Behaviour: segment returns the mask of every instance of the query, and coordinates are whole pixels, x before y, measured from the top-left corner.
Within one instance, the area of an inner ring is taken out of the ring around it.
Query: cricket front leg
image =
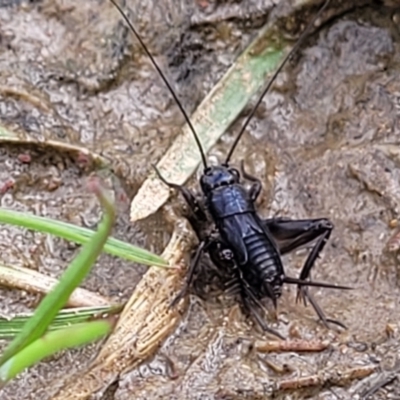
[[[186,275],[186,279],[184,284],[182,288],[173,300],[169,306],[174,307],[187,293],[192,283],[194,277],[194,273],[198,265],[203,252],[207,249],[208,245],[204,240],[199,245],[197,249],[194,257],[190,264],[189,268]]]
[[[181,185],[175,184],[166,180],[161,174],[155,165],[152,165],[158,177],[164,184],[170,188],[178,191],[181,193],[189,207],[194,217],[199,223],[207,221],[207,217],[205,212],[202,206],[195,196],[190,190],[185,187]]]
[[[244,164],[243,159],[240,164],[241,173],[244,178],[252,182],[253,182],[253,184],[250,189],[249,194],[250,197],[253,202],[257,199],[262,189],[262,185],[260,180],[258,178],[251,175],[246,172],[244,168]]]

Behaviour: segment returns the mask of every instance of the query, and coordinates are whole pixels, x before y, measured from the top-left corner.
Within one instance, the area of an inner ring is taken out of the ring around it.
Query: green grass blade
[[[0,367],[0,387],[28,367],[61,350],[75,347],[90,343],[110,333],[114,325],[114,319],[108,319],[104,320],[94,321],[78,324],[68,328],[48,333],[39,339],[36,340],[19,352]]]
[[[99,198],[105,213],[97,231],[90,241],[84,245],[80,252],[71,263],[60,279],[59,283],[41,302],[35,311],[33,317],[29,319],[18,336],[9,345],[0,359],[0,366],[23,348],[42,336],[51,322],[67,301],[72,292],[83,280],[100,254],[110,232],[115,218],[115,211],[113,205],[99,185],[92,182],[90,186]]]
[[[113,315],[118,313],[122,310],[123,306],[113,306],[92,307],[81,307],[61,310],[56,316],[49,326],[47,330],[52,331],[62,329],[78,323],[85,322],[92,319],[98,318],[103,315]],[[0,318],[0,339],[11,339],[20,333],[25,323],[32,317],[33,313],[15,316],[11,318]]]
[[[63,222],[12,210],[0,208],[0,222],[23,227],[44,233],[50,234],[81,244],[87,243],[96,232],[89,229]],[[113,255],[135,262],[151,266],[168,267],[168,263],[160,257],[148,251],[119,240],[112,238],[108,238],[106,245],[104,247],[104,251],[109,254]]]

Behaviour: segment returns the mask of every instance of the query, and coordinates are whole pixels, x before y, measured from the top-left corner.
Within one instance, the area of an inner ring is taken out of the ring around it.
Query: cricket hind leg
[[[329,220],[324,218],[318,219],[301,219],[297,220],[286,218],[272,218],[263,220],[264,225],[271,233],[276,241],[281,254],[285,254],[294,250],[313,241],[328,231],[328,236],[325,240],[324,246],[330,235],[330,234],[333,229],[333,225]],[[318,251],[321,251],[323,247],[322,248]]]
[[[344,329],[347,329],[347,326],[341,322],[337,320],[329,318],[326,318],[325,314],[319,305],[311,294],[307,290],[304,294],[314,309],[319,318],[327,329],[330,329],[329,324],[330,323],[339,326]]]
[[[318,219],[309,219],[297,220],[282,218],[276,218],[274,219],[268,219],[263,221],[277,242],[281,254],[285,254],[311,242],[317,240],[308,256],[298,279],[305,282],[309,277],[316,260],[326,244],[333,229],[333,224],[329,220],[324,218]],[[345,325],[339,321],[327,318],[321,308],[308,290],[307,286],[299,285],[296,301],[302,300],[306,306],[308,300],[324,325],[329,329],[328,323],[332,323],[346,329]],[[338,288],[333,285],[332,288]]]
[[[320,254],[327,242],[333,229],[333,224],[326,218],[316,219],[293,220],[291,219],[277,218],[264,220],[265,227],[269,230],[276,241],[281,254],[285,254],[294,250],[302,246],[317,240],[308,256],[300,274],[299,279],[304,281],[309,278],[310,272]]]

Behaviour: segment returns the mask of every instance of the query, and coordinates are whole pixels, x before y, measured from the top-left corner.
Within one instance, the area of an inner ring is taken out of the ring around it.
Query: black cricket
[[[290,58],[299,48],[312,26],[331,0],[327,0],[302,34],[295,45],[282,62],[263,91],[235,140],[223,164],[215,166],[208,166],[205,154],[195,130],[177,96],[134,27],[115,0],[110,0],[118,10],[138,40],[171,93],[181,111],[193,134],[201,155],[204,170],[200,180],[202,195],[195,196],[186,187],[167,182],[156,169],[158,176],[165,184],[181,193],[188,204],[190,213],[187,217],[199,239],[199,244],[188,270],[185,285],[171,304],[173,306],[186,294],[193,280],[194,273],[204,252],[208,252],[213,263],[219,268],[230,271],[233,277],[229,290],[240,293],[245,307],[254,317],[263,330],[282,338],[280,334],[268,327],[258,311],[264,310],[260,300],[266,297],[271,299],[275,308],[284,283],[298,285],[297,300],[302,299],[306,306],[308,300],[325,326],[329,328],[328,322],[346,328],[341,322],[327,318],[311,294],[307,290],[308,286],[323,287],[337,289],[352,289],[348,287],[309,280],[311,270],[329,238],[333,227],[332,221],[324,218],[295,220],[283,218],[261,219],[255,208],[255,202],[262,189],[261,181],[246,172],[242,161],[240,171],[229,165],[231,157],[250,120],[279,73]],[[286,276],[280,256],[315,241],[298,278]],[[242,182],[243,178],[252,183],[249,191]]]

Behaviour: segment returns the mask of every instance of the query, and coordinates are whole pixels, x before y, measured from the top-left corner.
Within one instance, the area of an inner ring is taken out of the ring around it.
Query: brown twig
[[[364,390],[361,394],[361,398],[364,400],[368,400],[368,399],[382,388],[391,383],[396,379],[399,379],[400,365],[399,363],[395,369],[389,372],[384,372],[375,384],[374,384],[368,389]],[[383,379],[382,377],[383,374]]]
[[[279,392],[279,391],[300,389],[305,388],[330,385],[334,385],[343,386],[356,379],[360,379],[368,376],[377,370],[378,366],[374,364],[375,365],[370,365],[355,367],[344,370],[339,366],[332,368],[328,368],[323,370],[317,374],[303,377],[297,377],[278,381],[275,386],[275,391]]]
[[[290,340],[280,341],[256,341],[255,345],[255,349],[260,352],[317,352],[325,350],[330,345],[330,341],[313,340],[309,341],[305,340]]]
[[[284,392],[305,389],[322,387],[327,388],[331,386],[345,386],[351,383],[351,381],[364,378],[370,375],[380,367],[375,365],[369,365],[353,367],[346,369],[342,366],[338,366],[324,369],[317,374],[300,377],[293,377],[289,379],[281,379],[270,382],[266,384],[257,380],[252,383],[252,388],[250,389],[243,387],[240,381],[237,382],[237,386],[226,386],[217,393],[217,398],[226,400],[239,398],[242,399],[250,399],[254,400],[270,398]]]

